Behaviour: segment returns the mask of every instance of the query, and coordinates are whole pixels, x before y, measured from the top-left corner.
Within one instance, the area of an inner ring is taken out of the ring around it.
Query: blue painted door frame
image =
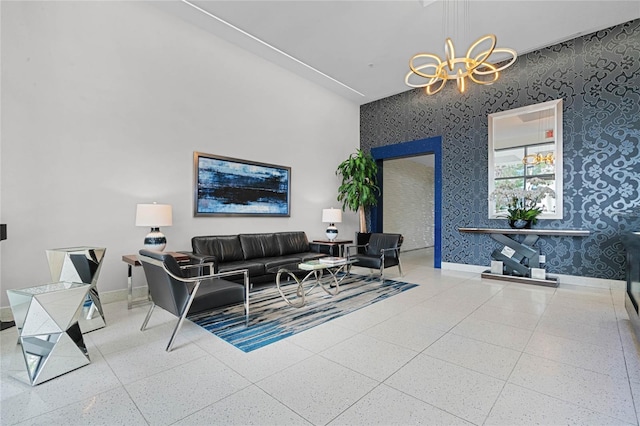
[[[378,166],[378,180],[381,190],[381,194],[378,199],[378,204],[371,209],[371,228],[373,232],[382,232],[383,216],[383,203],[382,196],[384,183],[382,178],[383,164],[384,160],[422,155],[433,154],[435,158],[434,183],[434,223],[434,268],[441,268],[441,251],[442,217],[441,213],[442,203],[442,137],[439,136],[430,138],[373,148],[371,150],[371,155],[375,159]]]

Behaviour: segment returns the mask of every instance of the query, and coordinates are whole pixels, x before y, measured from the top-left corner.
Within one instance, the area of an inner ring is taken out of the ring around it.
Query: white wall
[[[5,290],[43,284],[50,280],[45,252],[47,248],[89,245],[108,248],[98,285],[101,292],[126,288],[126,268],[120,256],[137,252],[148,229],[134,227],[135,203],[156,201],[173,205],[174,226],[162,229],[168,240],[167,250],[188,250],[193,235],[293,230],[305,230],[310,239],[324,236],[325,224],[321,223],[321,209],[337,204],[336,166],[359,146],[359,107],[325,90],[143,2],[1,2],[1,22],[1,204],[1,221],[8,224],[9,239],[2,242],[1,306],[8,306]],[[192,212],[193,150],[292,167],[291,218],[194,218]],[[349,211],[340,227],[341,235],[352,235],[357,228],[357,216]]]
[[[402,251],[434,246],[434,193],[435,189],[434,168],[406,158],[400,159],[385,160],[383,170],[383,231],[399,233],[404,236]]]

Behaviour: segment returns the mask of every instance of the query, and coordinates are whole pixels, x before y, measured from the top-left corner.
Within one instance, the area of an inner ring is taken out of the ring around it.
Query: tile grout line
[[[490,416],[492,411],[493,411],[497,402],[503,394],[504,390],[509,382],[511,377],[522,357],[525,353],[525,351],[530,342],[542,319],[551,301],[556,294],[556,290],[553,290],[553,295],[549,303],[546,303],[544,309],[542,313],[539,317],[537,322],[528,339],[520,353],[509,374],[504,382],[504,384],[497,397],[493,403],[483,422],[483,426]]]

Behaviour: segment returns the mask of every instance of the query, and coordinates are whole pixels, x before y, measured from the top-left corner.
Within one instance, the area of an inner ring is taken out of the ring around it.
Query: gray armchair
[[[404,237],[400,234],[388,233],[372,233],[368,243],[364,245],[347,246],[347,257],[356,260],[355,266],[377,269],[380,271],[381,280],[384,280],[384,269],[390,267],[397,266],[401,277],[403,274],[400,259],[400,248]]]
[[[178,322],[172,334],[166,350],[171,351],[173,344],[185,318],[189,314],[244,301],[245,313],[245,321],[248,325],[249,313],[249,278],[247,269],[218,273],[208,273],[214,270],[212,264],[203,264],[180,266],[173,256],[162,252],[144,249],[139,252],[138,257],[144,269],[152,300],[152,304],[141,328],[141,332],[145,329],[155,307],[158,306],[179,318]],[[224,277],[244,274],[244,284],[225,280]]]

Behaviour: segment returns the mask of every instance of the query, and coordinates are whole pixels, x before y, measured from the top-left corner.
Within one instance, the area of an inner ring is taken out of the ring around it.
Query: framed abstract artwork
[[[290,216],[290,202],[291,168],[287,167],[213,155],[198,152],[194,152],[194,216],[277,216],[286,217]]]

